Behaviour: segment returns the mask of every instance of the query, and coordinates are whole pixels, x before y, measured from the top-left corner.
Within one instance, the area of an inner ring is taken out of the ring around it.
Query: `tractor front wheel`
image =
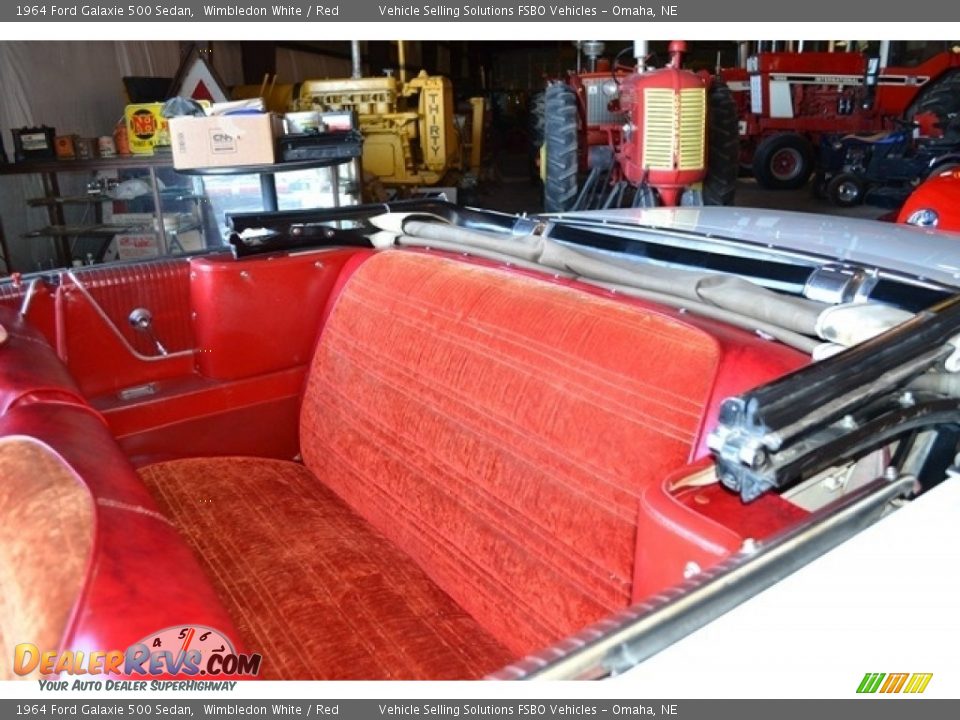
[[[576,94],[572,88],[564,83],[554,82],[547,87],[544,97],[544,141],[541,170],[544,184],[544,210],[549,213],[569,211],[577,200],[578,185],[578,115]]]
[[[866,188],[865,184],[861,178],[851,173],[840,173],[832,178],[827,185],[826,192],[828,200],[833,204],[839,207],[850,207],[860,204],[863,200]]]
[[[708,94],[708,161],[707,174],[703,183],[703,204],[728,206],[733,204],[739,172],[740,149],[738,115],[736,103],[730,90],[719,78],[714,78]]]
[[[783,190],[800,188],[806,184],[814,168],[814,152],[811,143],[802,135],[795,133],[780,133],[766,138],[758,145],[753,162],[753,173],[759,184],[765,188]]]

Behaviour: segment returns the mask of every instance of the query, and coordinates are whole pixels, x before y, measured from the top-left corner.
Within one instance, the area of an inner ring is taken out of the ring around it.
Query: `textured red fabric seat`
[[[365,261],[346,283],[323,329],[304,392],[300,431],[304,465],[240,458],[180,461],[148,467],[141,473],[201,557],[249,646],[260,648],[279,677],[470,677],[555,641],[629,604],[635,579],[640,495],[689,459],[717,371],[720,348],[707,332],[652,311],[526,276],[425,253],[388,250]]]
[[[219,458],[175,461],[152,466],[142,472],[166,515],[175,521],[206,566],[214,586],[230,610],[246,645],[263,654],[263,679],[470,679],[496,670],[511,660],[511,655],[445,594],[406,556],[311,475],[303,466],[290,462],[244,458]]]

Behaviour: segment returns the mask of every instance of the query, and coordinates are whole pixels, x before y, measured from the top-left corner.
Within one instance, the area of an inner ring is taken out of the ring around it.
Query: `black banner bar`
[[[101,0],[97,2],[15,3],[0,6],[0,22],[307,22],[546,22],[633,22],[637,23],[690,22],[863,22],[865,12],[861,4],[819,0],[790,3],[777,3],[766,0],[738,0],[734,2],[717,2],[713,0],[667,0],[663,2],[628,0],[595,0],[541,3],[518,0],[476,0],[465,2],[454,0],[428,0],[424,1],[382,0],[321,1],[283,0],[272,3],[260,1],[188,0],[153,2],[121,0]],[[869,7],[869,22],[950,22],[960,19],[960,3],[947,3],[931,0],[915,0],[907,4],[890,0],[874,0]]]

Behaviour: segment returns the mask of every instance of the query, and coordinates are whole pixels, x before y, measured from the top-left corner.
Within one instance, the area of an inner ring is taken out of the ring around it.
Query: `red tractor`
[[[770,189],[794,189],[804,186],[817,165],[817,151],[824,135],[867,134],[892,130],[894,119],[911,120],[920,113],[933,113],[942,120],[960,110],[960,47],[954,46],[930,56],[908,56],[921,48],[887,41],[878,44],[875,57],[865,52],[833,52],[773,51],[759,52],[744,59],[744,67],[724,70],[721,75],[735,93],[740,113],[741,166],[751,169],[759,184]]]
[[[549,83],[544,96],[544,123],[540,165],[544,188],[544,205],[547,212],[630,206],[732,204],[738,170],[737,110],[731,93],[723,83],[706,73],[696,73],[680,68],[687,44],[677,40],[669,44],[670,61],[664,68],[647,69],[646,43],[635,43],[636,67],[627,67],[601,59],[602,43],[584,43],[590,66],[587,72],[571,73],[565,81]]]

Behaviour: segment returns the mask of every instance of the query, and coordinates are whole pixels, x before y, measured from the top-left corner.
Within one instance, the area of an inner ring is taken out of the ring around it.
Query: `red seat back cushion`
[[[94,541],[94,504],[88,490],[58,456],[44,445],[29,438],[13,436],[0,439],[0,680],[18,680],[13,664],[16,644],[33,643],[42,651],[59,648],[66,632],[76,600],[82,590]],[[41,677],[35,668],[28,676],[34,679]]]
[[[387,251],[367,260],[347,283],[323,331],[309,375],[301,416],[301,445],[306,465],[369,522],[413,557],[438,584],[500,641],[517,654],[531,651],[629,604],[635,551],[638,498],[643,488],[687,460],[716,369],[720,350],[705,332],[644,309],[530,277],[421,252]]]

